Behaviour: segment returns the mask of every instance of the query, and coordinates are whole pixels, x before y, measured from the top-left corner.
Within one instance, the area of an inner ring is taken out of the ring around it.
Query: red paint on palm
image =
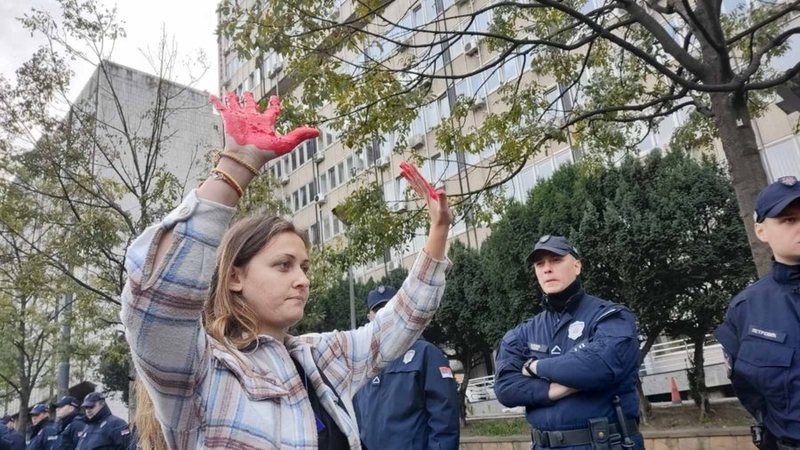
[[[243,106],[235,93],[229,91],[226,95],[227,107],[218,97],[211,95],[210,100],[222,116],[226,133],[239,145],[252,145],[262,150],[272,151],[277,157],[290,152],[303,141],[320,136],[319,130],[306,126],[299,127],[282,136],[275,131],[275,125],[281,110],[280,99],[276,96],[271,97],[267,108],[263,113],[259,112],[252,92],[245,92],[243,96],[244,102]]]
[[[400,162],[401,176],[405,177],[409,182],[413,183],[417,181],[424,186],[428,194],[433,200],[437,200],[439,196],[439,192],[437,192],[428,180],[424,178],[415,165],[407,162]]]

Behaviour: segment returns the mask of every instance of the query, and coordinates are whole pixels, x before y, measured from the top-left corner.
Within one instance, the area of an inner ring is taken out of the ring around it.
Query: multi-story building
[[[386,135],[374,149],[356,150],[344,148],[332,130],[324,130],[321,138],[272,163],[268,169],[282,181],[282,195],[297,224],[310,230],[313,239],[324,244],[342,234],[343,226],[332,213],[332,209],[353,190],[352,177],[368,176],[382,184],[386,205],[397,210],[404,208],[405,181],[399,176],[398,162],[402,156],[393,150],[396,136]],[[557,104],[554,110],[568,110],[568,104],[558,104],[561,91],[554,81],[536,77],[529,64],[519,58],[505,62],[500,70],[480,72],[449,87],[442,79],[433,80],[430,87],[433,102],[421,108],[406,139],[407,144],[427,158],[421,168],[424,175],[446,186],[448,193],[457,194],[483,185],[482,172],[459,169],[492,157],[495,149],[489,148],[479,155],[465,155],[465,160],[457,161],[455,156],[446,158],[436,146],[433,130],[450,115],[452,99],[462,94],[476,99],[469,125],[482,123],[488,112],[503,110],[498,89],[507,81],[521,79],[524,84],[534,80],[545,87],[547,97]],[[257,98],[284,92],[292,88],[280,57],[275,54],[262,55],[261,62],[241,60],[225,37],[220,37],[220,91],[253,91]],[[788,173],[800,174],[800,138],[794,131],[798,113],[785,112],[773,103],[765,115],[754,121],[766,169],[771,180]],[[462,15],[482,10],[492,0],[397,0],[390,3],[382,14],[388,19],[409,28],[418,28],[435,20]],[[581,153],[567,142],[544,149],[505,186],[506,194],[522,201],[537,182],[548,178],[560,165],[573,161]],[[471,73],[493,60],[494,56],[474,37],[464,36],[449,48],[449,63],[437,65],[438,70],[453,73]],[[424,241],[421,235],[402,251],[390,251],[384,260],[371,263],[356,270],[357,279],[378,278],[387,270],[400,266],[408,267]],[[685,117],[680,111],[665,118],[658,129],[642,137],[639,149],[642,155],[667,144],[675,129],[682,124]],[[395,52],[412,51],[387,42],[358,54],[345,52],[340,56],[344,61],[362,62],[368,58],[381,59]],[[451,236],[477,245],[488,235],[488,230],[462,220],[453,227]],[[420,33],[413,34],[398,27],[386,32],[396,40],[408,44],[424,44],[427,38]],[[336,0],[333,15],[343,20],[353,14],[353,3],[347,0]],[[789,67],[800,59],[800,49],[793,48],[774,62],[780,68]],[[491,9],[476,16],[471,31],[487,32],[491,21]],[[724,157],[718,145],[718,156]]]
[[[84,150],[91,153],[92,166],[90,171],[97,177],[127,184],[138,193],[144,192],[141,183],[152,182],[153,171],[165,171],[171,173],[183,187],[184,193],[195,187],[207,167],[206,154],[221,147],[221,120],[208,102],[208,93],[109,61],[102,61],[73,103],[65,119],[71,122],[73,130],[90,128],[94,145]],[[70,392],[79,398],[100,385],[96,359],[86,364],[73,364],[69,373]],[[55,394],[54,373],[47,373],[40,382],[42,386],[34,391],[31,397],[32,402],[50,401]],[[122,209],[130,214],[134,223],[140,218],[139,203],[133,194],[125,193],[120,202]],[[127,417],[126,406],[113,394],[108,400],[112,410],[121,417]],[[78,267],[73,270],[77,277],[89,278],[92,267]],[[18,402],[11,401],[3,405],[3,413],[15,413],[19,407]],[[117,260],[121,261],[124,248],[114,249]],[[58,362],[59,352],[53,348],[52,357]]]

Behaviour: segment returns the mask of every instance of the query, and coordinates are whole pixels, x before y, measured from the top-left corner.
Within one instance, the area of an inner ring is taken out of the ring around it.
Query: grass
[[[525,435],[530,433],[530,428],[525,419],[521,418],[516,418],[512,419],[506,419],[488,420],[469,423],[466,427],[462,428],[461,432],[462,436],[498,436]]]

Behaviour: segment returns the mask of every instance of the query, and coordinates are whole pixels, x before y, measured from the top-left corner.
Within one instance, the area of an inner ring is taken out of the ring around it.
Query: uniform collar
[[[577,279],[561,292],[554,294],[545,294],[543,297],[543,303],[545,308],[549,311],[560,313],[573,311],[579,303],[584,293],[580,279]]]
[[[780,284],[796,284],[800,283],[800,265],[788,265],[775,261],[773,264],[773,279]]]
[[[107,403],[96,415],[91,418],[86,417],[86,423],[96,423],[101,421],[105,419],[111,415],[111,411]]]

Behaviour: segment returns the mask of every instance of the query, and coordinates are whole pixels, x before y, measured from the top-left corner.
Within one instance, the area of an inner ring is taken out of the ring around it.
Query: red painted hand
[[[211,101],[222,116],[227,136],[226,150],[231,150],[252,148],[271,153],[274,158],[290,152],[302,142],[319,136],[319,131],[313,128],[305,126],[297,128],[284,135],[278,134],[275,130],[275,125],[281,110],[280,99],[276,96],[271,97],[267,108],[263,113],[259,112],[252,92],[245,92],[243,96],[243,106],[235,93],[229,92],[226,96],[227,107],[217,96],[211,96]]]
[[[400,165],[401,171],[401,175],[407,179],[411,188],[421,197],[426,200],[429,214],[432,226],[442,226],[445,230],[452,222],[453,217],[449,207],[446,193],[442,190],[436,190],[422,175],[414,165],[403,161]]]

